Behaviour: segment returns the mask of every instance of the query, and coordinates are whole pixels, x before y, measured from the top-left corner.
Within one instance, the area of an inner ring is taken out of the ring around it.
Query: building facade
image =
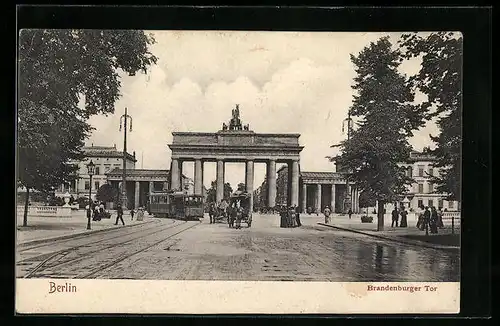
[[[432,177],[439,177],[439,169],[435,168],[434,165],[436,158],[429,154],[416,151],[412,151],[410,155],[411,162],[407,164],[400,164],[406,168],[407,176],[412,178],[416,181],[408,187],[408,192],[404,200],[409,208],[413,210],[421,206],[427,206],[445,209],[448,211],[460,211],[460,203],[457,201],[450,201],[446,200],[446,194],[438,193],[436,191],[435,186],[432,182]],[[392,209],[394,205],[388,204],[388,208]]]
[[[67,192],[75,198],[82,197],[88,197],[89,190],[94,198],[100,186],[107,183],[107,173],[115,169],[121,169],[123,166],[123,152],[116,149],[116,144],[112,147],[104,146],[96,146],[92,145],[88,146],[82,148],[85,158],[81,161],[69,163],[78,166],[77,175],[75,180],[60,185],[55,191],[56,196],[60,196]],[[126,153],[126,166],[127,170],[134,170],[137,161],[134,154]],[[88,174],[87,165],[91,160],[95,165],[95,173],[92,177],[92,184],[90,184],[90,178]]]
[[[149,200],[149,194],[153,192],[164,192],[171,189],[169,181],[170,179],[170,170],[164,170],[134,169],[126,171],[126,182],[127,208],[131,209],[132,208],[145,207]],[[107,182],[118,190],[121,189],[123,174],[123,169],[117,168],[107,173]],[[186,194],[194,194],[194,183],[192,179],[182,175],[182,186]]]
[[[350,196],[347,196],[347,184],[343,173],[337,172],[314,172],[300,171],[299,178],[299,208],[301,212],[322,212],[327,206],[331,208],[333,212],[339,213],[346,212],[350,207],[355,213],[359,212],[359,192],[354,185],[349,185],[349,192]],[[287,184],[289,180],[288,166],[284,166],[278,170],[276,202],[277,205],[290,205],[289,195],[287,192]]]
[[[330,207],[334,213],[346,213],[346,209],[351,208],[354,213],[361,213],[359,202],[360,191],[354,184],[350,184],[348,190],[345,178],[345,170],[337,166],[337,172],[314,172],[300,171],[300,194],[300,211],[323,211],[326,206]],[[420,206],[433,206],[451,211],[460,211],[460,202],[446,200],[446,194],[437,193],[431,180],[432,176],[439,177],[439,170],[433,166],[437,159],[428,154],[414,151],[410,155],[411,161],[406,164],[400,164],[407,168],[407,175],[415,180],[414,184],[409,185],[406,195],[396,205],[403,205],[410,210],[414,210]],[[276,205],[290,205],[289,197],[287,192],[289,179],[287,166],[284,166],[277,171],[276,185],[277,183]],[[266,185],[262,184],[253,195],[261,197],[254,201],[262,207],[266,207],[266,197],[265,193]],[[391,211],[394,207],[394,203],[388,203],[385,207],[386,211]],[[371,207],[367,210],[371,212],[377,207]]]

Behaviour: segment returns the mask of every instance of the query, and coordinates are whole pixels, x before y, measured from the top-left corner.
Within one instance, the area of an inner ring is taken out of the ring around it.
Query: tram
[[[148,206],[148,212],[156,217],[163,218],[169,217],[170,209],[171,196],[172,192],[168,191],[169,192],[154,192],[150,194],[150,198]]]
[[[186,220],[198,220],[204,216],[204,197],[201,195],[190,195],[180,192],[170,194],[170,208],[169,217]]]
[[[149,208],[149,212],[156,217],[165,218],[172,218],[186,220],[198,220],[204,216],[204,199],[202,195],[189,195],[182,192],[177,192],[170,191],[166,192],[154,192],[150,194]]]

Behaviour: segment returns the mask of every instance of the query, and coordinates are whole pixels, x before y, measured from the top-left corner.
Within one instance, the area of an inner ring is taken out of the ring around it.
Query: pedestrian
[[[436,209],[433,205],[431,208],[430,217],[430,230],[432,234],[437,234],[438,232],[437,226],[438,224],[438,214]]]
[[[326,206],[324,210],[325,221],[325,225],[326,224],[330,223],[330,217],[331,211],[329,207],[330,206]]]
[[[98,205],[96,204],[95,203],[93,210],[93,219],[94,221],[98,221],[100,220],[99,209]]]
[[[238,229],[242,228],[241,227],[241,222],[243,211],[242,207],[240,206],[241,207],[237,207],[236,212],[236,224],[235,228]]]
[[[404,207],[403,207],[400,214],[401,214],[401,218],[400,227],[407,227],[407,216],[408,214]]]
[[[293,205],[288,208],[288,219],[289,227],[291,227],[292,228],[297,226],[296,219],[296,211]]]
[[[211,225],[214,221],[215,223],[215,205],[212,201],[212,203],[210,203],[209,209],[209,213],[210,223]]]
[[[416,227],[420,230],[424,230],[424,210],[423,206],[419,206],[417,210],[417,222]]]
[[[391,227],[394,227],[394,223],[397,228],[398,226],[398,212],[396,207],[395,206],[392,212],[392,220]]]
[[[302,226],[300,219],[300,212],[299,207],[295,205],[295,213],[297,225],[300,227]]]
[[[438,213],[438,227],[440,228],[444,228],[443,217],[443,212],[442,207],[440,207]]]
[[[131,209],[130,213],[131,217],[131,221],[133,221],[133,218],[135,213],[134,209]]]
[[[280,226],[281,228],[285,228],[286,226],[286,220],[287,212],[285,208],[286,207],[281,206],[280,209]]]
[[[123,209],[121,205],[122,204],[118,204],[117,209],[117,216],[116,220],[115,225],[118,225],[118,221],[121,220],[122,224],[125,225],[123,218]]]
[[[348,214],[350,220],[353,213],[351,209],[349,207]]]
[[[431,213],[428,206],[426,206],[425,209],[423,216],[424,223],[424,227],[426,232],[426,235],[428,235],[429,228],[429,224],[431,215]]]

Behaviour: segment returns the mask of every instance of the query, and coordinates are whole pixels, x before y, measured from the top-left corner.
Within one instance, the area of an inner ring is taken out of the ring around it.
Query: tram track
[[[35,267],[24,276],[24,278],[29,278],[35,273],[43,267],[50,268],[55,266],[46,266],[57,257],[62,259],[71,254],[76,254],[76,257],[64,260],[58,263],[57,266],[62,266],[77,262],[94,253],[128,243],[144,237],[150,236],[155,234],[186,223],[185,221],[181,221],[180,225],[176,220],[175,222],[162,228],[158,229],[158,226],[152,227],[146,229],[140,230],[141,234],[134,233],[125,235],[120,235],[76,245],[71,247],[62,249],[52,253],[39,255],[21,260],[17,262],[17,265],[22,265],[39,262]],[[104,249],[102,246],[96,249],[81,253],[77,252],[83,248],[88,248],[89,245],[103,244],[107,241],[111,241],[119,238],[127,238],[127,239],[116,243],[112,243],[108,245],[104,245]],[[154,229],[153,233],[147,231]],[[143,232],[147,232],[145,235]]]
[[[134,236],[123,241],[102,246],[102,242],[109,241],[118,237],[103,239],[99,248],[86,251],[78,250],[89,246],[78,246],[56,252],[51,254],[45,259],[40,262],[22,278],[28,278],[45,277],[51,274],[53,270],[69,268],[69,273],[74,275],[74,271],[71,271],[72,265],[77,264],[88,259],[91,263],[94,258],[93,254],[102,253],[111,257],[111,261],[102,266],[98,260],[97,267],[92,269],[92,272],[85,274],[79,278],[86,278],[98,272],[122,261],[134,255],[144,251],[156,245],[169,239],[174,236],[191,228],[199,224],[194,224],[157,241],[138,250],[134,250],[132,253],[123,255],[118,254],[119,258],[114,260],[113,250],[118,249],[127,244],[132,245],[136,244],[136,240],[143,238],[147,240],[147,238],[168,230],[177,228],[186,224],[186,221],[181,221],[181,223],[175,223],[148,233]],[[65,257],[73,255],[70,259]],[[142,231],[148,231],[150,228]],[[26,260],[21,261],[26,263]],[[95,241],[92,245],[96,243]]]
[[[66,252],[76,251],[74,250],[87,247],[90,245],[98,244],[120,238],[124,238],[128,236],[132,236],[136,235],[140,232],[148,231],[154,229],[154,232],[143,235],[136,237],[132,240],[136,239],[156,233],[162,231],[157,229],[158,225],[137,231],[133,233],[117,235],[117,236],[103,238],[98,240],[81,243],[49,253],[45,253],[37,255],[17,261],[17,265],[22,265],[30,262],[43,260],[44,261]],[[21,251],[19,253],[25,253],[30,250],[38,249],[41,247],[53,247],[54,244],[39,246]],[[173,225],[168,225],[167,228],[173,227],[178,221],[174,221]],[[72,240],[76,241],[81,240],[81,238]],[[69,242],[64,240],[63,245],[65,242]],[[62,243],[57,243],[58,246]],[[119,243],[114,245],[119,245]],[[131,240],[127,240],[126,242]]]
[[[85,234],[76,234],[70,238],[64,239],[58,239],[34,245],[24,244],[18,245],[17,253],[22,253],[28,251],[45,247],[50,247],[54,246],[54,243],[61,244],[68,243],[74,241],[78,241],[83,239],[87,239],[94,234],[83,233]],[[152,223],[145,223],[133,226],[135,230],[140,229],[147,230],[155,228],[160,221],[159,220]],[[104,230],[100,234],[106,235],[118,233],[123,232],[124,228],[113,228],[115,229]],[[103,241],[120,237],[119,235],[114,237],[108,237],[108,238],[92,242],[91,241],[88,243],[95,243]],[[146,229],[142,228],[147,227]]]
[[[93,271],[83,276],[82,278],[86,279],[119,263],[131,257],[147,250],[157,245],[170,239],[175,236],[192,228],[198,225],[199,224],[193,224],[165,238],[155,242],[152,244],[146,247],[120,258],[113,261],[93,270]]]

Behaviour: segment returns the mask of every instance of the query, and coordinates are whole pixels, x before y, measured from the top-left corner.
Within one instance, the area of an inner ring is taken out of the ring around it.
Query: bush
[[[88,197],[79,197],[77,200],[77,202],[79,206],[79,208],[85,208],[89,203]]]
[[[372,216],[364,215],[362,216],[361,217],[361,222],[364,223],[371,223],[373,222],[373,218]]]

